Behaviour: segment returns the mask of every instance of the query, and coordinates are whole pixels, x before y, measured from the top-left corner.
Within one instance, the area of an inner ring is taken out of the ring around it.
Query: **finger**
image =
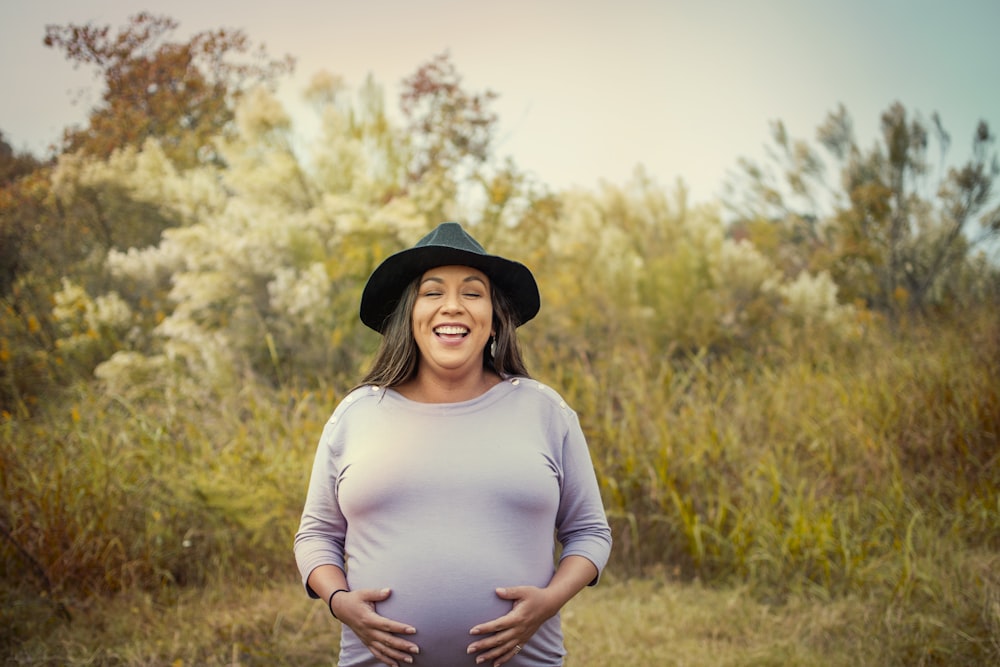
[[[373,643],[377,642],[387,650],[394,652],[395,657],[401,659],[410,655],[420,654],[418,645],[414,643],[401,638],[393,634],[385,634],[373,638]]]
[[[478,653],[482,652],[483,657],[490,658],[502,655],[513,648],[518,643],[515,637],[510,633],[502,634],[496,634],[470,644],[467,649],[468,654]]]
[[[373,642],[366,645],[373,657],[381,663],[389,666],[390,667],[399,667],[398,663],[388,655],[377,645]]]
[[[376,615],[377,620],[369,624],[373,631],[380,631],[392,635],[411,635],[416,633],[416,629],[411,625]]]
[[[509,617],[510,613],[503,616],[475,626],[470,629],[469,634],[474,635],[494,635],[512,627],[513,623]]]
[[[368,615],[363,620],[364,624],[369,627],[371,631],[381,631],[393,635],[411,635],[416,633],[416,629],[410,624],[385,617],[378,614],[374,606],[375,605],[371,605]],[[386,599],[390,593],[390,589],[383,589],[380,591],[368,590],[360,592],[361,597],[367,601],[378,601],[378,599]],[[374,595],[376,599],[372,599]]]
[[[522,645],[518,643],[514,647],[509,654],[504,657],[501,661],[494,663],[496,665],[502,664],[502,663],[512,659],[523,649]]]
[[[358,594],[361,599],[367,602],[374,602],[383,601],[391,595],[391,588],[383,588],[381,589],[362,589],[354,592]]]
[[[512,640],[508,640],[500,643],[496,648],[483,653],[476,658],[476,663],[481,664],[490,663],[496,667],[514,658],[522,649],[522,645]]]
[[[393,646],[390,641],[383,641],[377,640],[371,642],[368,646],[370,652],[378,659],[388,664],[392,664],[398,667],[398,663],[411,664],[414,662],[413,656],[419,652],[416,646],[399,648]]]
[[[508,600],[518,599],[523,597],[524,593],[521,589],[523,587],[500,587],[495,590],[498,597]]]

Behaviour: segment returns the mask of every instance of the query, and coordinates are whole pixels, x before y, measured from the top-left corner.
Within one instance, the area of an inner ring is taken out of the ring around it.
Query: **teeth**
[[[435,332],[440,334],[451,335],[464,334],[468,333],[468,329],[464,327],[456,326],[442,326],[435,328]]]

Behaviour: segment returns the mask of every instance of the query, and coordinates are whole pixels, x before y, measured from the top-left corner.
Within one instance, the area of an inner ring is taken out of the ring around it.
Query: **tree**
[[[901,103],[892,104],[881,116],[879,142],[864,151],[856,139],[851,118],[843,106],[832,112],[818,129],[816,138],[841,176],[838,184],[826,179],[825,162],[808,142],[790,140],[780,122],[774,125],[772,137],[778,150],[771,150],[768,167],[742,160],[743,183],[729,190],[745,197],[741,202],[729,201],[744,234],[775,224],[780,230],[779,251],[796,258],[782,265],[830,270],[845,293],[895,317],[904,311],[919,313],[953,299],[960,284],[966,284],[973,251],[1000,235],[1000,211],[993,186],[1000,174],[994,137],[985,121],[979,123],[973,136],[971,157],[961,166],[943,169],[951,141],[937,113],[928,122],[919,116],[911,117]],[[936,169],[927,154],[934,142],[940,150],[940,166]]]
[[[105,86],[101,103],[91,111],[87,128],[70,128],[65,135],[65,149],[102,157],[123,146],[140,146],[147,138],[154,137],[163,142],[168,155],[180,166],[190,166],[205,158],[212,138],[232,120],[232,102],[248,88],[258,84],[273,85],[278,77],[292,70],[295,61],[290,57],[271,60],[262,46],[253,48],[243,31],[223,29],[199,32],[186,42],[167,41],[178,25],[174,19],[143,12],[132,17],[113,37],[108,26],[82,25],[46,26],[45,46],[61,49],[74,64],[95,67]]]
[[[432,171],[448,172],[464,164],[480,165],[488,160],[491,154],[493,133],[497,119],[497,115],[488,108],[497,95],[490,90],[480,93],[471,93],[462,88],[462,80],[447,52],[438,55],[423,65],[412,75],[404,80],[400,104],[415,145],[415,153],[410,172],[412,181],[418,181]]]
[[[4,215],[5,211],[16,208],[14,203],[20,199],[23,188],[16,183],[39,169],[41,164],[32,154],[16,152],[5,139],[2,131],[0,131],[0,296],[7,294],[16,276],[22,261],[21,248],[26,239],[29,224],[23,215],[17,217]]]
[[[5,186],[37,169],[41,164],[32,154],[23,152],[16,152],[6,140],[2,131],[0,131],[0,188]]]

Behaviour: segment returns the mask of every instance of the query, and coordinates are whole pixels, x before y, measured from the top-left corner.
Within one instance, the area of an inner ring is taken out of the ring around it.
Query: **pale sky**
[[[865,146],[874,140],[881,112],[896,100],[926,118],[936,110],[952,137],[951,160],[966,159],[977,120],[986,119],[995,133],[1000,131],[1000,59],[995,46],[1000,25],[1000,0],[690,0],[553,0],[486,2],[447,0],[283,0],[269,3],[226,0],[2,0],[0,10],[0,129],[15,148],[42,155],[67,125],[82,123],[100,89],[88,70],[74,70],[61,53],[42,44],[46,24],[92,23],[117,27],[143,9],[178,19],[177,40],[206,29],[239,28],[273,54],[297,57],[296,75],[282,90],[282,99],[293,100],[315,72],[325,69],[357,87],[370,72],[385,88],[388,106],[397,107],[398,83],[435,55],[447,50],[469,91],[493,90],[500,95],[494,107],[500,118],[497,151],[554,189],[626,183],[639,164],[665,187],[682,178],[698,201],[715,197],[740,156],[761,158],[772,120],[782,119],[794,137],[812,138],[828,112],[844,103]],[[87,86],[92,93],[73,104]]]

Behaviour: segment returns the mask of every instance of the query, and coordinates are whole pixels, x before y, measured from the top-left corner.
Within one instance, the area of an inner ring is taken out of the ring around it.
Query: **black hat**
[[[469,266],[483,271],[503,292],[513,305],[518,326],[532,319],[540,309],[540,297],[536,282],[530,270],[521,263],[486,253],[485,249],[456,222],[446,222],[441,224],[410,248],[389,256],[371,274],[362,294],[360,316],[363,323],[378,332],[383,333],[388,320],[408,284],[429,269],[440,266],[454,265]]]

